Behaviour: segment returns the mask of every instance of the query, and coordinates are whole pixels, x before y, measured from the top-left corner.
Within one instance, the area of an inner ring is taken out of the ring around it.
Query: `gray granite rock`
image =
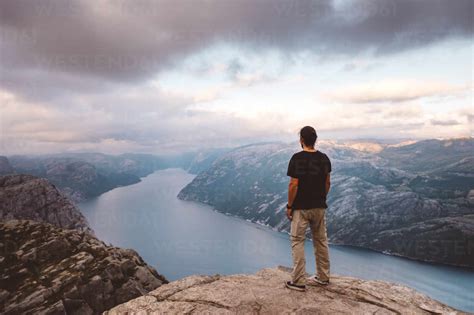
[[[317,148],[328,155],[332,162],[331,188],[328,197],[327,222],[328,236],[331,243],[361,247],[420,260],[474,268],[473,246],[474,242],[474,191],[473,187],[474,169],[474,138],[445,140],[426,140],[403,146],[386,146],[375,152],[361,151],[343,143],[318,141]],[[177,195],[179,199],[197,201],[210,205],[220,212],[274,228],[279,231],[290,232],[290,222],[284,213],[287,200],[288,178],[286,174],[289,158],[300,148],[284,143],[262,143],[238,147],[222,155],[206,170],[201,172]]]
[[[15,174],[17,175],[10,175],[0,176],[0,220],[22,219],[50,223],[61,228],[82,230],[93,233],[85,218],[77,207],[68,199],[57,190],[56,187],[45,179],[39,178],[29,175]],[[57,246],[68,246],[55,239],[56,243],[47,245],[53,253]]]
[[[268,269],[264,269],[253,275],[244,274],[225,276],[191,276],[162,286],[146,295],[140,297],[106,311],[104,315],[127,314],[463,314],[456,310],[404,286],[380,281],[369,281],[348,277],[333,276],[329,285],[325,287],[309,287],[306,292],[297,292],[285,288],[284,282],[290,279],[289,269],[282,267]]]
[[[3,314],[98,314],[119,304],[147,293],[168,281],[152,267],[146,264],[135,251],[106,245],[88,232],[69,229],[62,229],[50,224],[24,220],[0,221],[0,252],[4,253],[0,262],[0,308]]]

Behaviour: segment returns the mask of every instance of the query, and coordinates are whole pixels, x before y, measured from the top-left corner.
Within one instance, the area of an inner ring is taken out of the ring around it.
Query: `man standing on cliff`
[[[291,230],[290,234],[293,262],[292,280],[285,283],[287,288],[305,292],[306,285],[327,285],[329,281],[330,266],[326,227],[325,212],[327,207],[326,198],[330,188],[330,181],[331,163],[327,155],[314,148],[317,137],[315,129],[309,126],[305,126],[300,131],[300,143],[303,150],[293,155],[289,162],[287,174],[290,178],[287,209],[287,216],[291,223]],[[305,234],[309,224],[311,230],[314,250],[316,258],[317,274],[305,280],[305,257],[304,250]]]

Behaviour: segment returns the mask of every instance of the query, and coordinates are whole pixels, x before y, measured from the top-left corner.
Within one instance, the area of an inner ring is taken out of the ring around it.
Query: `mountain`
[[[197,173],[208,168],[217,157],[226,150],[222,149],[213,149],[194,152],[189,152],[175,155],[163,156],[148,154],[127,153],[119,155],[110,155],[99,153],[75,153],[28,156],[13,155],[8,158],[0,156],[0,175],[15,173],[32,175],[45,178],[55,185],[71,200],[78,202],[98,196],[105,192],[120,186],[130,185],[139,182],[141,177],[147,176],[157,170],[172,167],[177,167],[185,169],[192,173]]]
[[[199,151],[192,154],[192,158],[187,164],[185,168],[187,172],[193,174],[197,174],[208,169],[216,159],[217,159],[223,154],[231,149],[219,148],[216,149],[212,149]]]
[[[418,174],[409,184],[411,189],[423,195],[436,199],[440,198],[453,200],[454,203],[461,202],[455,206],[463,207],[464,198],[468,192],[474,188],[474,140],[471,138],[463,138],[459,139],[437,140],[427,140],[404,146],[387,148],[379,154],[383,159],[384,165],[400,169]]]
[[[14,173],[14,171],[12,167],[9,162],[8,158],[4,156],[0,156],[0,176]]]
[[[309,287],[305,293],[289,290],[284,287],[284,282],[290,280],[290,273],[287,267],[263,269],[254,275],[243,274],[224,276],[217,275],[211,276],[192,276],[172,282],[145,295],[113,308],[104,315],[127,314],[280,314],[464,314],[413,290],[399,285],[378,281],[367,281],[349,277],[333,276],[329,285],[325,287]]]
[[[434,139],[419,141],[408,145],[388,147],[379,153],[379,156],[383,158],[387,165],[398,168],[415,172],[431,172],[435,171],[439,168],[443,168],[459,162],[466,158],[472,158],[474,150],[474,138],[459,138],[455,139],[440,140]]]
[[[127,153],[119,155],[110,155],[99,153],[75,153],[73,154],[58,154],[57,157],[63,157],[77,159],[91,164],[101,173],[108,176],[113,176],[116,174],[125,174],[139,178],[147,175],[155,171],[155,170],[168,167],[168,164],[172,164],[170,160],[164,157],[157,156],[150,154],[145,154]]]
[[[130,249],[123,249],[107,245],[87,232],[75,230],[59,228],[50,224],[24,220],[0,221],[0,245],[3,253],[0,259],[0,307],[2,314],[99,314],[108,309],[142,295],[167,283],[166,279],[153,268],[147,265],[137,253]]]
[[[349,144],[329,141],[319,143],[318,149],[327,154],[332,162],[332,186],[328,198],[327,222],[329,239],[332,243],[359,246],[420,260],[474,267],[474,260],[470,247],[474,242],[474,229],[472,217],[474,213],[474,161],[471,156],[474,146],[474,139],[451,139],[447,140],[427,140],[404,144],[382,143],[383,150],[358,150],[353,142]],[[292,154],[299,150],[298,146],[281,143],[263,143],[237,148],[226,153],[214,161],[210,168],[198,174],[178,195],[180,199],[198,201],[211,205],[218,211],[272,227],[280,231],[289,232],[289,224],[284,210],[287,199],[288,180],[286,173],[288,162]]]
[[[47,179],[59,188],[63,193],[76,202],[97,196],[107,191],[120,186],[129,185],[140,181],[139,176],[133,173],[124,172],[119,169],[115,170],[111,169],[101,168],[85,160],[74,157],[52,156],[38,156],[34,157],[24,156],[13,156],[9,158],[16,173],[27,174]]]
[[[92,233],[87,221],[78,208],[77,208],[50,183],[45,179],[39,178],[29,175],[8,175],[4,176],[0,176],[0,220],[23,219],[49,223],[61,228],[70,229],[75,229]]]
[[[98,314],[107,309],[148,292],[167,282],[165,278],[145,263],[141,257],[133,250],[114,247],[106,244],[95,237],[85,218],[77,208],[46,179],[22,174],[0,176],[0,286],[0,307],[2,314]]]

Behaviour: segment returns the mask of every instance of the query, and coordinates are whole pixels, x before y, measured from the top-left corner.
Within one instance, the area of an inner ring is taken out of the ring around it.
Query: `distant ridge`
[[[332,185],[328,198],[327,222],[330,241],[335,244],[352,245],[419,260],[474,268],[474,257],[469,250],[474,242],[474,189],[472,180],[474,176],[474,139],[439,140],[429,139],[397,147],[386,147],[374,153],[327,141],[317,143],[317,149],[327,154],[333,162]],[[179,199],[203,202],[222,212],[259,224],[268,226],[280,231],[288,232],[290,227],[284,211],[287,200],[287,190],[288,180],[286,172],[291,155],[300,149],[295,144],[270,143],[244,146],[230,151],[218,158],[209,169],[199,174],[177,194]]]

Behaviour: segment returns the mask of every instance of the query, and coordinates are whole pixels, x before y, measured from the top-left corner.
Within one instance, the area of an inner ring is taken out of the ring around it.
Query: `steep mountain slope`
[[[98,314],[107,309],[141,295],[160,286],[168,281],[144,262],[135,251],[108,246],[94,236],[81,212],[47,180],[29,175],[0,175],[0,253],[0,309],[2,314]]]
[[[135,183],[140,181],[139,175],[118,171],[107,171],[99,170],[98,167],[91,163],[77,158],[69,157],[37,157],[11,156],[10,160],[13,167],[17,173],[33,175],[47,179],[56,186],[71,199],[75,201],[81,201],[101,194],[116,187]]]
[[[14,173],[14,171],[12,167],[9,162],[8,158],[4,156],[0,156],[0,176]]]
[[[193,174],[197,174],[208,169],[214,161],[230,149],[218,148],[220,149],[214,149],[199,151],[192,154],[192,158],[186,166],[185,168],[189,173]]]
[[[309,287],[305,293],[288,290],[284,286],[284,282],[290,280],[290,273],[288,269],[283,267],[264,269],[254,275],[204,276],[192,276],[167,284],[143,296],[118,306],[106,312],[107,315],[120,314],[275,314],[455,314],[464,314],[413,290],[399,285],[378,281],[366,281],[348,277],[333,276],[329,285],[325,287]]]
[[[334,243],[360,246],[417,259],[474,267],[470,246],[474,243],[471,214],[474,214],[473,182],[474,176],[470,149],[474,140],[459,139],[455,140],[429,140],[403,146],[386,145],[382,151],[375,149],[375,153],[357,150],[339,143],[324,142],[317,148],[329,155],[333,166],[332,187],[328,197],[328,230],[330,241]],[[232,150],[216,160],[207,171],[202,172],[179,193],[178,197],[185,200],[195,200],[211,205],[219,211],[273,227],[281,231],[289,231],[289,223],[284,212],[287,196],[288,179],[286,175],[287,163],[292,154],[300,149],[295,146],[279,143],[269,143],[246,146]],[[391,238],[406,235],[409,243],[402,246]],[[404,159],[416,160],[416,162],[403,164]],[[423,165],[421,172],[415,171],[417,165]],[[432,254],[426,254],[425,247],[430,247]],[[426,147],[430,154],[422,153]],[[455,251],[453,244],[458,244]]]
[[[439,140],[433,139],[420,141],[410,144],[402,146],[394,146],[388,147],[381,151],[378,155],[385,159],[385,164],[402,169],[419,173],[422,172],[432,172],[445,167],[459,162],[466,157],[472,157],[474,150],[474,143],[473,138],[459,138],[457,139]],[[472,172],[472,164],[471,169]]]
[[[32,156],[22,156],[0,157],[0,175],[15,173],[32,175],[45,178],[58,187],[67,197],[76,202],[82,201],[99,195],[116,187],[129,185],[139,182],[141,177],[148,175],[157,170],[172,167],[179,167],[187,170],[192,173],[197,173],[206,169],[225,149],[213,149],[166,156],[160,156],[149,154],[141,154],[129,153],[118,155],[110,155],[99,153],[75,153]]]
[[[30,175],[7,175],[5,176],[0,176],[0,220],[23,219],[49,223],[61,228],[82,230],[91,233],[93,232],[89,227],[87,221],[78,208],[77,208],[51,184],[45,179],[38,178]]]
[[[2,252],[0,259],[0,308],[2,314],[98,314],[116,305],[142,295],[164,284],[167,280],[144,262],[140,256],[133,250],[108,246],[88,233],[83,231],[61,229],[49,224],[24,220],[0,222],[0,248]]]
[[[168,159],[150,154],[144,154],[128,153],[117,155],[111,155],[100,153],[76,153],[74,154],[58,154],[57,157],[64,157],[81,160],[91,164],[101,173],[108,176],[116,174],[126,174],[138,177],[142,177],[147,175],[158,169],[167,167],[170,162]]]

